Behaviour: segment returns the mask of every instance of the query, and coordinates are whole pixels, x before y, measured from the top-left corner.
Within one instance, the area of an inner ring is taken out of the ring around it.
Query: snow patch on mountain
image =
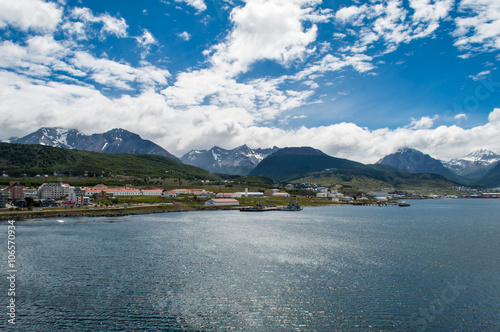
[[[492,151],[484,149],[480,149],[470,153],[462,158],[456,158],[449,161],[443,161],[443,165],[455,173],[470,179],[476,179],[481,177],[488,173],[488,172],[500,162],[500,156]]]
[[[271,154],[278,150],[277,146],[271,149],[255,149],[249,148],[246,144],[230,150],[228,150],[215,146],[209,150],[191,150],[180,158],[184,163],[199,167],[212,172],[224,173],[238,175],[247,175],[252,169],[256,167],[258,163]]]

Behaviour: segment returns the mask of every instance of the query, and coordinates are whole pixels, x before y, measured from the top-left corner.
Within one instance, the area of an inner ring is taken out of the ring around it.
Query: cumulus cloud
[[[214,66],[226,71],[233,75],[246,71],[251,64],[257,61],[265,59],[276,61],[286,66],[297,60],[303,60],[313,49],[307,47],[316,39],[317,31],[317,26],[313,24],[308,30],[304,29],[303,22],[313,10],[307,6],[311,1],[284,1],[278,0],[270,1],[255,0],[247,2],[244,7],[235,7],[231,13],[231,20],[235,26],[225,42],[214,46],[212,50],[211,62]]]
[[[181,110],[170,106],[163,95],[151,89],[146,89],[134,97],[127,95],[115,99],[104,96],[95,87],[52,82],[46,83],[4,71],[0,77],[0,110],[14,109],[19,110],[2,119],[4,138],[26,134],[42,126],[74,127],[88,133],[103,131],[116,127],[116,119],[121,118],[120,126],[153,140],[171,152],[180,156],[192,148],[209,148],[216,145],[232,148],[245,143],[258,147],[310,145],[332,155],[368,163],[376,162],[379,158],[400,148],[410,146],[441,159],[449,159],[463,155],[478,148],[486,148],[500,153],[500,143],[497,136],[500,131],[500,109],[494,109],[490,114],[487,123],[466,130],[455,125],[432,128],[431,122],[438,117],[425,117],[407,126],[394,129],[383,128],[372,130],[349,122],[311,128],[283,129],[272,126],[260,126],[255,121],[255,114],[242,107],[221,107],[214,105],[199,105]],[[85,116],[75,116],[76,109]]]
[[[286,67],[296,61],[303,61],[314,48],[309,46],[316,39],[317,27],[314,23],[308,30],[304,28],[304,22],[313,20],[318,21],[321,15],[330,15],[329,11],[324,13],[314,8],[318,1],[296,0],[292,1],[276,0],[270,1],[250,0],[242,7],[236,7],[232,10],[230,18],[234,25],[225,40],[206,51],[208,68],[181,73],[177,77],[175,83],[161,92],[167,97],[167,103],[173,107],[189,107],[206,103],[221,107],[236,108],[245,108],[254,113],[256,122],[267,121],[281,112],[304,104],[313,91],[283,91],[278,88],[287,78],[261,79],[245,82],[237,82],[237,76],[248,71],[254,63],[263,60],[275,61]],[[314,83],[308,86],[315,88]]]
[[[53,32],[61,21],[63,9],[57,4],[52,2],[47,2],[39,0],[2,0],[0,3],[0,28],[11,26],[21,29],[25,31],[32,30],[40,32]]]
[[[435,115],[434,117],[425,116],[419,119],[412,118],[411,121],[410,125],[408,127],[412,129],[428,129],[433,127],[434,125],[435,120],[439,119],[439,115]]]

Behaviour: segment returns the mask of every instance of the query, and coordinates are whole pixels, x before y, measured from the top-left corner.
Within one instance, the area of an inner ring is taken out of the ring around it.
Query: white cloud
[[[483,80],[484,79],[489,75],[490,75],[491,71],[490,70],[486,70],[474,75],[470,75],[469,77],[473,79],[475,81]]]
[[[461,114],[457,114],[454,118],[457,120],[467,120],[468,118],[466,114],[462,113]]]
[[[62,13],[62,9],[56,3],[37,0],[2,0],[0,3],[0,28],[3,28],[9,25],[26,31],[31,29],[35,31],[46,32],[50,32],[55,30],[57,26],[61,21]]]
[[[122,18],[111,17],[108,13],[95,16],[89,8],[85,8],[75,7],[71,12],[71,18],[72,18],[78,21],[67,21],[63,26],[65,30],[76,35],[81,38],[87,38],[87,35],[91,29],[91,24],[95,24],[100,25],[99,33],[101,38],[105,38],[109,35],[114,35],[121,38],[129,36],[127,31],[128,27],[126,21]]]
[[[311,7],[305,7],[310,1],[288,1],[276,0],[272,1],[254,0],[247,2],[244,7],[235,7],[231,13],[231,20],[235,27],[225,42],[213,47],[211,61],[214,66],[233,75],[247,71],[250,65],[257,61],[265,59],[276,61],[286,66],[295,61],[304,60],[314,49],[307,46],[316,40],[317,26],[313,24],[308,30],[304,30],[303,22],[313,11]]]
[[[412,17],[413,23],[413,30],[414,38],[420,38],[430,36],[439,26],[441,20],[447,19],[449,13],[452,9],[454,4],[454,0],[443,0],[439,1],[423,0],[410,0],[410,6],[415,11]]]
[[[177,35],[181,38],[186,41],[189,41],[191,39],[191,35],[186,31],[183,32]]]
[[[143,50],[141,53],[141,58],[144,59],[150,52],[152,46],[157,45],[158,45],[158,42],[154,36],[147,29],[143,29],[143,33],[141,36],[135,37],[136,40]]]
[[[413,129],[428,129],[433,127],[434,125],[435,119],[436,121],[439,117],[440,116],[436,115],[435,116],[431,118],[432,117],[425,116],[419,119],[412,118],[411,121],[410,126],[409,124],[408,128]]]
[[[453,35],[457,37],[455,44],[459,49],[467,51],[492,51],[500,49],[500,2],[496,0],[462,0],[458,9],[464,14],[454,20],[457,27]]]
[[[203,0],[174,0],[177,2],[182,2],[187,4],[195,8],[198,12],[202,12],[206,10],[206,5]]]
[[[254,147],[291,146],[312,146],[332,155],[368,163],[376,162],[380,158],[402,147],[411,146],[435,157],[445,160],[461,156],[478,148],[485,148],[499,152],[500,108],[490,112],[488,123],[468,129],[461,128],[455,125],[431,128],[432,118],[420,120],[421,124],[392,129],[384,128],[372,130],[358,126],[351,122],[311,128],[285,129],[259,125],[253,112],[243,107],[231,106],[226,102],[224,107],[216,105],[195,106],[184,109],[170,107],[163,96],[151,89],[145,90],[135,97],[127,95],[113,99],[104,96],[93,87],[51,82],[46,83],[7,72],[0,72],[0,122],[3,138],[27,134],[42,126],[59,126],[79,129],[87,133],[100,132],[116,127],[116,119],[120,117],[120,126],[153,140],[178,156],[193,148],[209,148],[215,145],[221,145],[230,148],[246,143]],[[283,118],[284,122],[304,116]],[[259,89],[265,94],[265,86]],[[51,112],[40,112],[41,108]],[[245,96],[244,90],[240,95]]]
[[[367,54],[371,52],[378,52],[378,55],[395,51],[399,45],[417,39],[431,36],[440,25],[441,21],[447,18],[453,6],[453,0],[410,0],[411,12],[404,8],[403,0],[390,0],[386,1],[373,1],[369,4],[365,4],[358,6],[345,7],[338,10],[335,16],[337,22],[346,27],[350,34],[357,37],[354,43],[349,44],[340,50],[345,53],[358,54]],[[382,51],[372,48],[373,44],[382,45]]]
[[[356,6],[344,7],[337,11],[335,15],[335,18],[343,23],[349,23],[355,25],[359,25],[363,22],[361,21],[366,17],[366,13],[369,7],[365,4],[361,6]]]
[[[307,57],[315,49],[308,46],[316,39],[317,26],[313,24],[308,30],[304,28],[303,22],[312,20],[318,21],[321,15],[329,16],[329,12],[322,13],[313,8],[319,2],[299,0],[293,1],[275,0],[271,1],[249,0],[244,6],[234,8],[230,17],[234,25],[233,29],[224,40],[206,52],[208,68],[181,73],[177,76],[176,83],[161,92],[166,96],[168,104],[173,107],[188,107],[208,104],[226,107],[246,108],[254,114],[256,122],[269,120],[281,112],[303,105],[312,94],[311,91],[296,92],[292,91],[280,91],[279,86],[288,78],[268,79],[261,79],[239,83],[236,78],[242,73],[247,72],[254,63],[266,59],[288,66]],[[313,88],[317,86],[309,84]]]
[[[170,76],[169,72],[152,66],[133,67],[125,63],[120,63],[106,59],[96,58],[88,53],[79,51],[75,53],[70,62],[77,68],[83,71],[88,72],[91,78],[96,82],[102,85],[113,87],[120,89],[129,90],[133,89],[132,84],[137,84],[141,85],[143,89],[153,87],[165,85],[167,82],[166,77]]]

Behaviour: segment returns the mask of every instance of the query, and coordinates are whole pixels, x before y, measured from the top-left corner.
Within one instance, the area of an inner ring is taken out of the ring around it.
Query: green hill
[[[268,177],[274,180],[285,182],[307,182],[325,185],[340,184],[347,185],[357,188],[387,187],[396,188],[440,188],[453,186],[458,184],[440,175],[432,174],[417,174],[385,165],[366,165],[345,159],[329,156],[319,150],[308,147],[288,148],[282,149],[264,159],[250,174],[260,176]]]
[[[489,171],[485,176],[475,182],[475,184],[482,185],[488,187],[500,187],[500,164],[497,164],[494,168]]]
[[[86,172],[87,176],[111,175],[142,176],[180,178],[185,179],[203,179],[218,180],[220,176],[196,167],[180,163],[163,156],[139,154],[108,154],[78,150],[72,150],[39,145],[28,145],[0,143],[0,170],[15,178],[23,175],[32,176],[55,173],[70,176],[83,176]]]
[[[274,153],[263,160],[253,169],[249,175],[253,175],[267,177],[272,179],[281,181],[297,175],[320,171],[331,168],[342,169],[361,170],[367,167],[363,164],[348,160],[329,156],[319,150],[308,147],[298,147],[296,148],[284,148]]]

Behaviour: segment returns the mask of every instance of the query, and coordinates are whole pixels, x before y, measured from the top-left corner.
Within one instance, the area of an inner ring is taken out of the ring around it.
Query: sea
[[[273,211],[257,213],[242,213],[238,211],[183,212],[115,217],[36,219],[15,222],[14,284],[8,264],[8,222],[0,223],[0,278],[0,330],[15,331],[500,331],[500,199],[443,199],[439,200],[412,200],[409,207],[342,206],[306,207],[300,212]],[[9,321],[9,307],[12,297],[15,301],[14,320]],[[15,296],[8,295],[14,285]]]

